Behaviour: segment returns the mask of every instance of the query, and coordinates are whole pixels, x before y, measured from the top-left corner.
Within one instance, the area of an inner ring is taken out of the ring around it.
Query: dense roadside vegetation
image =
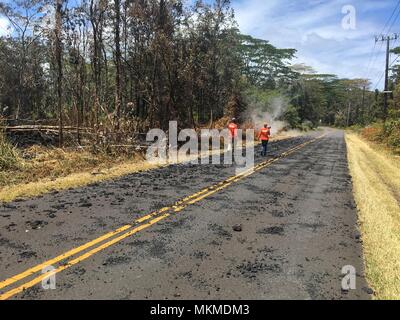
[[[18,169],[19,164],[20,162],[19,155],[17,149],[10,144],[2,132],[0,132],[0,171],[4,171],[14,169]]]
[[[247,108],[260,108],[286,120],[293,127],[312,127],[320,124],[341,125],[369,122],[379,115],[377,96],[368,90],[368,81],[360,79],[340,79],[334,75],[321,74],[302,64],[292,65],[297,50],[289,48],[279,49],[267,41],[240,34],[229,0],[197,1],[192,5],[180,0],[103,1],[99,0],[66,1],[62,0],[22,0],[0,4],[0,14],[10,20],[9,36],[0,37],[0,110],[4,118],[16,120],[46,120],[50,123],[70,126],[94,128],[97,139],[100,134],[108,140],[122,139],[128,134],[156,127],[166,128],[169,120],[178,120],[181,127],[209,125],[225,116],[245,117]],[[279,112],[275,113],[276,97],[280,98]],[[78,133],[75,138],[81,143]]]
[[[389,91],[391,92],[388,96],[388,110],[385,112],[384,108],[383,95],[376,90],[374,93],[373,103],[371,105],[371,110],[375,110],[367,118],[355,119],[355,121],[350,123],[356,131],[362,135],[362,137],[368,141],[385,146],[388,149],[398,155],[400,155],[400,65],[396,64],[391,67],[391,76],[389,79]],[[392,50],[392,54],[398,55],[400,52],[400,47],[399,47]]]
[[[372,91],[368,79],[341,79],[334,75],[322,74],[303,64],[294,64],[297,49],[276,47],[267,41],[240,34],[229,0],[197,1],[192,5],[182,0],[150,0],[128,1],[83,0],[79,1],[52,0],[21,0],[0,3],[0,15],[9,21],[8,35],[0,37],[0,115],[4,126],[41,123],[54,126],[52,146],[64,146],[63,151],[29,146],[25,148],[18,139],[7,140],[11,135],[0,133],[0,186],[20,182],[26,178],[21,172],[35,172],[32,168],[44,167],[33,176],[40,178],[48,173],[51,177],[66,176],[75,170],[92,170],[103,162],[107,164],[118,163],[132,157],[134,148],[128,152],[114,149],[109,145],[139,145],[141,136],[137,135],[155,127],[167,128],[169,120],[177,120],[180,127],[222,127],[233,116],[251,125],[259,125],[267,120],[280,121],[281,126],[305,130],[321,125],[369,127],[364,133],[397,149],[400,143],[398,66],[394,66],[391,87],[394,91],[391,97],[388,117],[384,114],[382,93]]]

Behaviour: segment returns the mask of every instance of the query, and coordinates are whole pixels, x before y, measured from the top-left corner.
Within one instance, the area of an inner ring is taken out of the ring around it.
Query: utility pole
[[[348,128],[350,124],[350,119],[351,107],[351,103],[349,100],[348,105],[348,110],[347,117],[347,121],[346,122]]]
[[[385,78],[384,99],[384,121],[386,121],[388,113],[388,98],[389,90],[388,92],[389,82],[389,67],[390,47],[390,41],[399,39],[399,34],[392,34],[394,35],[390,35],[384,36],[386,35],[376,36],[375,38],[375,42],[386,42],[387,47],[386,50],[386,59]]]
[[[361,104],[362,112],[362,122],[364,125],[365,115],[365,95],[366,87],[364,84],[363,88],[362,99],[362,106]]]

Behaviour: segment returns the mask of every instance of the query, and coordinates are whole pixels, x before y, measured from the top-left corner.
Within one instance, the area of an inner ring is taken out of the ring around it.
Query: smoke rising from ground
[[[261,128],[266,124],[272,127],[271,130],[271,134],[273,135],[285,129],[288,125],[285,121],[281,120],[283,115],[287,109],[288,105],[288,101],[285,97],[279,96],[275,96],[268,98],[268,101],[250,101],[248,110],[247,114],[247,118],[252,121],[252,123],[257,130]]]

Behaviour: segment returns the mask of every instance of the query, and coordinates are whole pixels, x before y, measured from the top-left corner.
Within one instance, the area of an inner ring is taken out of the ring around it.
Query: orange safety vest
[[[238,127],[235,123],[230,123],[228,126],[229,131],[229,135],[232,139],[232,137],[237,137],[237,133]]]
[[[269,141],[270,137],[270,129],[266,128],[265,128],[261,129],[261,130],[259,134],[259,137],[261,141]]]

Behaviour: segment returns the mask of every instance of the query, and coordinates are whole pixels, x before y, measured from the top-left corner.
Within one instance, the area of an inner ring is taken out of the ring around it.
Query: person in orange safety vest
[[[232,162],[234,162],[234,153],[235,139],[237,138],[238,134],[238,127],[236,118],[232,118],[232,119],[228,126],[229,139],[228,146],[228,151],[232,151]]]
[[[229,133],[229,137],[232,139],[237,137],[237,133],[238,127],[237,123],[236,118],[233,118],[229,124],[228,127]]]
[[[270,129],[272,128],[267,125],[269,124],[265,124],[263,128],[260,131],[258,137],[262,144],[262,151],[261,155],[265,157],[267,155],[268,145],[271,134]]]

